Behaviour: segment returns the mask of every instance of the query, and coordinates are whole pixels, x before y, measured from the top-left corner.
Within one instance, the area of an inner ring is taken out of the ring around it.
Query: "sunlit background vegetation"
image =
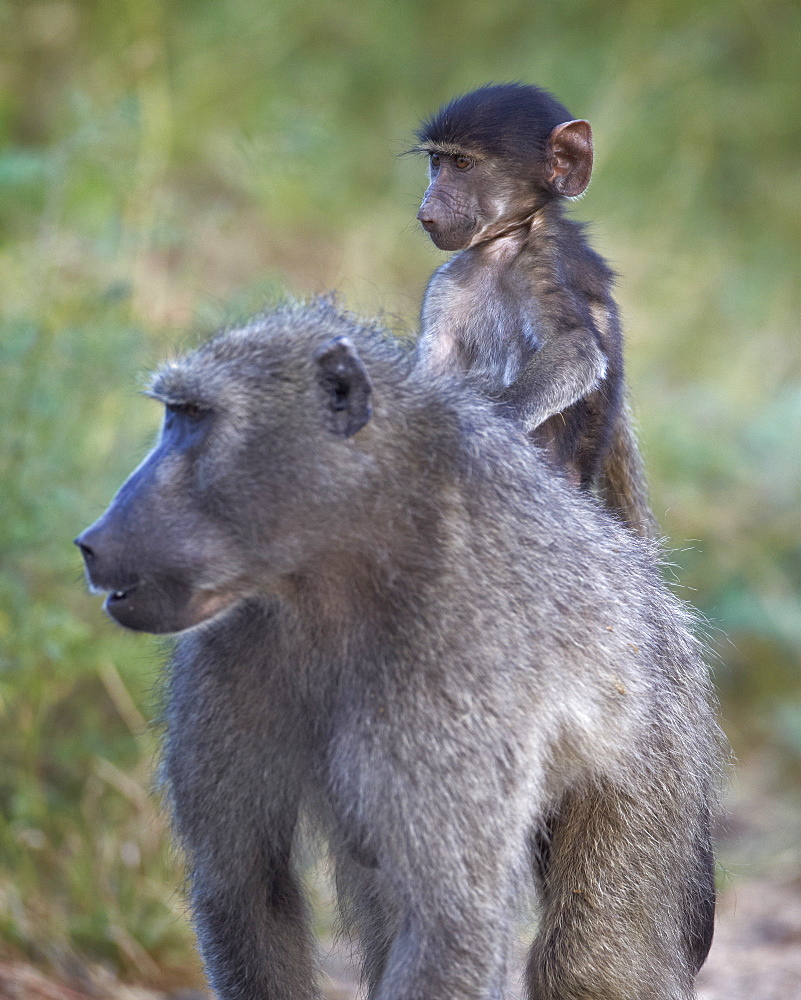
[[[672,541],[675,581],[709,619],[727,730],[740,757],[759,760],[761,780],[779,789],[801,774],[801,550],[801,376],[799,268],[801,261],[801,8],[792,0],[568,0],[551,3],[487,0],[268,0],[0,0],[0,471],[0,949],[73,972],[83,962],[104,963],[139,981],[180,983],[197,975],[177,884],[180,876],[151,792],[160,649],[153,640],[116,631],[84,588],[74,536],[101,512],[117,485],[144,453],[160,416],[137,392],[143,373],[165,354],[287,292],[300,295],[336,288],[351,307],[411,331],[427,276],[442,258],[413,220],[425,181],[421,162],[402,156],[417,118],[451,95],[486,81],[517,79],[543,84],[595,127],[598,165],[589,192],[575,210],[619,273],[619,297],[626,322],[629,372],[657,514]]]

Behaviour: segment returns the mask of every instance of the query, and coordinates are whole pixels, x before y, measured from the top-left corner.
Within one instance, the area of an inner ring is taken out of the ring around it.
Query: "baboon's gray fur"
[[[188,858],[194,924],[210,981],[221,999],[315,998],[313,945],[295,858],[300,818],[325,834],[331,845],[344,924],[360,943],[366,987],[375,1000],[447,1000],[501,996],[518,897],[534,882],[543,914],[526,975],[535,1000],[688,1000],[710,941],[714,902],[708,815],[715,805],[719,750],[706,673],[684,609],[659,580],[653,550],[549,469],[520,431],[458,382],[418,373],[388,337],[322,301],[303,307],[288,306],[220,336],[155,376],[152,392],[172,407],[159,444],[122,488],[106,515],[79,538],[93,585],[113,592],[108,609],[131,627],[170,632],[201,623],[179,637],[171,663],[163,769],[177,833]]]

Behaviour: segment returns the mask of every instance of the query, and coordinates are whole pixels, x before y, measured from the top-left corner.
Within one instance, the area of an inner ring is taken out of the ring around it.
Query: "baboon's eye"
[[[212,410],[195,403],[186,403],[167,404],[163,429],[164,440],[169,442],[170,446],[182,449],[192,448],[202,443],[211,424]]]
[[[440,155],[436,153],[432,153],[430,156],[430,163],[431,167],[438,170],[441,164],[441,159]]]
[[[472,161],[470,158],[463,156],[457,156],[454,161],[455,166],[459,170],[465,170],[469,169],[472,165]]]
[[[204,410],[194,403],[168,404],[167,409],[170,413],[182,416],[192,421],[200,420],[208,411]]]

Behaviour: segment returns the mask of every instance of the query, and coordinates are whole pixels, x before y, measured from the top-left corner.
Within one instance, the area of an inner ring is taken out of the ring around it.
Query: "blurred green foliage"
[[[799,345],[801,234],[801,58],[801,8],[792,0],[566,0],[562,3],[428,0],[274,1],[158,0],[0,0],[0,473],[0,715],[4,728],[0,757],[0,940],[43,961],[69,967],[79,956],[155,982],[192,976],[191,946],[160,816],[149,793],[159,652],[153,641],[116,632],[84,590],[72,537],[98,514],[154,433],[159,414],[135,392],[140,373],[194,334],[253,311],[286,289],[299,295],[335,287],[354,309],[387,312],[396,326],[412,329],[426,277],[441,258],[413,222],[425,169],[404,151],[417,118],[453,94],[492,79],[540,82],[593,124],[597,143],[596,177],[575,215],[592,221],[593,241],[620,272],[619,295],[627,325],[629,370],[658,515],[675,546],[676,577],[710,620],[726,720],[738,751],[759,740],[783,769],[801,767],[801,517],[801,351]]]

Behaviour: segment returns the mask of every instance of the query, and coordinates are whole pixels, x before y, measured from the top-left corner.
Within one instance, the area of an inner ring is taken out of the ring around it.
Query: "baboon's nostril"
[[[81,550],[83,557],[87,564],[93,561],[95,554],[91,547],[81,542],[79,538],[78,538],[73,541]]]

